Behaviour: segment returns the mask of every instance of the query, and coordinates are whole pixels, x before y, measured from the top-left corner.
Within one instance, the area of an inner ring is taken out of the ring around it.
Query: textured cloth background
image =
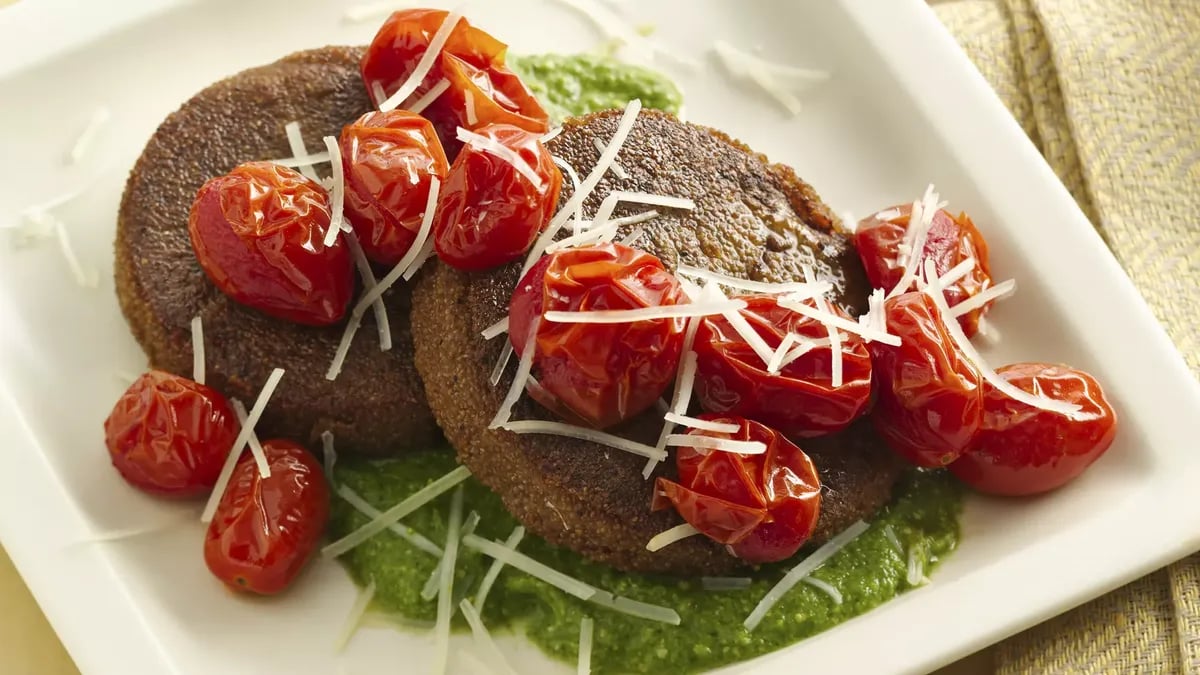
[[[1200,372],[1200,0],[933,0],[934,9],[1012,112],[1100,232],[1183,353],[1194,372]],[[998,673],[1200,673],[1200,558],[1198,554],[1003,642],[995,652]]]

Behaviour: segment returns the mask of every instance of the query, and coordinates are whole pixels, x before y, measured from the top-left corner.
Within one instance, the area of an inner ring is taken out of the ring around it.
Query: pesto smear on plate
[[[898,486],[894,502],[875,516],[868,530],[811,575],[835,589],[842,601],[809,583],[800,583],[783,597],[752,633],[741,625],[761,598],[804,553],[785,564],[765,566],[750,573],[750,585],[736,590],[704,590],[700,580],[628,574],[591,561],[528,534],[517,550],[595,587],[637,600],[673,608],[683,618],[680,627],[632,617],[576,599],[520,571],[505,567],[481,608],[484,621],[492,633],[519,632],[553,656],[573,663],[577,658],[580,621],[586,615],[595,620],[592,666],[594,673],[650,673],[668,675],[700,671],[772,652],[873,608],[912,587],[909,568],[924,574],[957,545],[961,493],[954,480],[943,473],[913,473]],[[662,74],[595,55],[541,55],[510,57],[509,61],[558,124],[564,117],[609,108],[622,108],[631,98],[640,98],[645,106],[677,113],[683,100],[678,88]],[[432,623],[436,615],[436,600],[422,600],[421,593],[439,559],[386,530],[340,557],[357,584],[375,583],[374,608],[402,622]],[[385,461],[345,459],[338,463],[335,478],[381,511],[395,504],[456,467],[451,449],[445,448]],[[465,511],[480,514],[476,535],[503,542],[518,524],[496,496],[472,478],[465,483]],[[406,518],[402,525],[442,546],[445,540],[451,496],[446,494]],[[453,586],[455,606],[463,596],[476,601],[475,593],[492,560],[470,548],[460,547]],[[334,498],[331,536],[338,539],[369,521],[344,500]],[[461,616],[456,616],[456,629],[466,630]]]

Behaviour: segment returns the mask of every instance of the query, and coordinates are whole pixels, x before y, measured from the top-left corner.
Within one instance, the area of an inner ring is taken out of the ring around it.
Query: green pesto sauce
[[[631,99],[639,98],[644,106],[677,114],[682,104],[682,94],[673,82],[665,76],[652,70],[619,62],[610,57],[590,54],[561,55],[557,54],[510,56],[506,62],[522,79],[546,109],[555,124],[560,123],[565,117],[582,115],[594,111],[624,107]]]
[[[906,581],[909,551],[921,562],[926,574],[957,545],[961,492],[945,472],[912,474],[900,484],[894,502],[873,518],[869,529],[812,574],[840,590],[844,602],[837,606],[827,594],[805,583],[798,584],[770,611],[755,631],[747,633],[741,623],[771,586],[806,553],[785,564],[764,567],[750,574],[754,579],[749,589],[730,591],[703,591],[698,580],[627,574],[588,560],[527,534],[518,550],[591,585],[634,599],[675,608],[683,620],[678,627],[623,615],[579,600],[517,570],[505,566],[483,607],[484,622],[493,633],[518,632],[553,656],[571,663],[576,660],[580,621],[585,616],[594,617],[593,673],[694,673],[769,653],[858,615],[913,587]],[[381,533],[341,557],[357,584],[376,583],[375,609],[405,620],[428,623],[436,617],[436,602],[421,600],[420,593],[438,560],[390,532]],[[388,461],[341,460],[335,477],[379,509],[386,509],[456,466],[451,452],[442,449]],[[465,484],[465,514],[473,510],[482,516],[475,533],[502,542],[517,524],[494,494],[471,478]],[[406,518],[403,525],[441,545],[445,543],[450,497],[448,493]],[[460,548],[454,583],[454,601],[473,595],[492,560],[470,549]],[[335,498],[331,535],[338,538],[369,521],[345,502]],[[885,532],[890,525],[904,551],[897,549]]]

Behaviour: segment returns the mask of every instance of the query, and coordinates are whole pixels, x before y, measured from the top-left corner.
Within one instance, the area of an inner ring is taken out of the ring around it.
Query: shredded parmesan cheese
[[[687,434],[669,434],[666,439],[666,446],[689,447],[700,449],[708,449],[747,455],[762,454],[766,452],[766,444],[756,441],[742,441],[731,439],[708,436]]]
[[[376,585],[375,580],[371,579],[367,586],[359,592],[344,622],[334,646],[337,653],[342,653],[357,630],[368,607],[376,592]]]
[[[530,328],[519,363],[517,372],[500,407],[489,425],[489,430],[505,426],[511,418],[512,408],[519,399],[525,387],[531,373],[537,333],[541,319],[535,318]]]
[[[284,129],[292,153],[294,157],[304,157],[308,156],[308,152],[300,130],[300,125],[298,121],[293,121],[286,123]],[[304,163],[297,166],[301,174],[313,181],[320,182],[320,179],[310,163]],[[330,153],[331,157],[336,155]]]
[[[904,548],[896,534],[895,530],[891,524],[886,524],[883,529],[884,536],[900,555],[904,555]]]
[[[820,347],[831,347],[833,343],[827,338],[816,340],[805,340],[798,346],[790,351],[782,360],[779,366],[781,370],[813,349]]]
[[[205,348],[201,315],[196,315],[191,321],[191,333],[193,353],[193,379],[197,384],[204,385],[206,378],[206,367]]]
[[[379,103],[379,110],[387,112],[394,109],[409,98],[421,84],[439,57],[445,44],[456,26],[462,18],[462,14],[457,10],[448,12],[444,20],[432,37],[429,44],[414,69],[400,86],[391,96]]]
[[[642,106],[640,99],[634,99],[628,103],[607,146],[587,177],[553,218],[529,252],[521,272],[520,278],[539,260],[546,248],[555,238],[563,226],[589,196],[613,162],[621,147],[632,130]]]
[[[472,127],[476,125],[478,121],[476,115],[474,97],[470,91],[465,92],[464,104],[467,121]]]
[[[329,153],[326,151],[313,154],[308,154],[272,160],[270,162],[284,167],[295,168],[310,167],[314,165],[331,161]]]
[[[443,549],[426,537],[397,521],[388,525],[387,529],[419,550],[427,553],[440,559],[443,555]],[[348,486],[343,484],[338,487],[337,494],[357,511],[372,519],[379,518],[382,513]]]
[[[671,412],[667,412],[664,416],[664,419],[673,423],[691,428],[722,433],[737,433],[741,427],[737,424],[719,422],[697,418]]]
[[[436,83],[423,95],[406,108],[412,113],[417,114],[422,112],[438,98],[450,88],[450,83],[447,79],[443,78]],[[473,97],[467,95],[469,117],[474,118],[474,104]],[[476,124],[474,119],[469,119],[469,123]]]
[[[435,640],[435,660],[432,672],[438,675],[445,673],[449,657],[449,640],[453,613],[452,594],[454,575],[459,545],[459,532],[462,518],[463,498],[463,489],[461,485],[455,490],[451,504],[444,553],[440,563],[439,590],[434,636]]]
[[[997,389],[1014,400],[1036,408],[1064,415],[1070,417],[1081,410],[1079,405],[1063,401],[1055,400],[1029,393],[1013,385],[997,373],[990,367],[971,343],[956,320],[946,318],[942,323],[967,360],[974,364],[984,378]],[[925,272],[927,287],[925,291],[937,306],[942,317],[951,317],[951,311],[947,304],[932,261],[927,259]]]
[[[425,263],[432,258],[437,257],[434,249],[435,243],[433,237],[427,237],[425,242],[419,254],[412,264],[404,273],[401,277],[406,281],[411,280]]]
[[[954,318],[960,317],[974,310],[984,307],[987,303],[1009,297],[1016,291],[1016,283],[1015,279],[1010,279],[984,290],[977,294],[966,299],[950,308],[950,316]]]
[[[748,80],[756,85],[794,116],[801,112],[802,106],[796,94],[831,78],[829,72],[791,66],[770,62],[752,54],[735,48],[726,42],[720,40],[713,42],[713,50],[729,73],[735,77]]]
[[[471,146],[488,153],[512,165],[514,169],[528,180],[535,188],[539,189],[543,186],[543,181],[534,168],[517,152],[495,139],[458,127],[456,136],[459,140]]]
[[[481,613],[488,595],[505,564],[501,558],[494,558],[475,595],[475,605]],[[517,525],[502,546],[510,551],[515,551],[525,534],[525,527]]]
[[[203,512],[201,518],[202,522],[210,522],[213,516],[243,449],[254,432],[254,428],[285,372],[283,368],[275,368],[267,379],[246,419],[242,422],[240,431],[231,448],[229,454]],[[254,453],[260,475],[265,478],[271,475],[270,468],[260,447]]]
[[[615,596],[607,591],[599,591],[591,598],[591,602],[603,607],[632,616],[677,626],[681,624],[681,617],[674,609],[643,602],[620,596]]]
[[[544,312],[544,319],[549,322],[562,323],[618,324],[661,319],[701,317],[735,312],[746,307],[746,302],[739,300],[731,300],[723,302],[706,302],[672,305],[664,305],[625,310],[552,311]]]
[[[681,365],[677,370],[672,399],[667,411],[681,416],[685,415],[690,404],[697,368],[697,356],[693,348],[696,333],[701,319],[693,316],[688,323],[683,340]],[[675,423],[665,418],[655,449],[660,452],[665,459],[666,438],[674,431]],[[643,478],[648,479],[661,459],[649,458],[643,469]]]
[[[638,27],[624,20],[609,7],[592,0],[558,0],[563,4],[579,12],[586,18],[605,36],[615,44],[629,51],[629,61],[648,63],[658,58],[666,58],[680,65],[693,70],[700,66],[693,59],[679,55],[669,50],[663,45],[640,32]]]
[[[551,129],[539,139],[541,143],[545,144],[552,140],[562,133],[564,127],[558,126]]]
[[[566,174],[572,185],[573,190],[573,194],[580,190],[581,183],[579,175],[572,165],[560,157],[551,155],[554,164],[558,166]],[[582,201],[576,205],[573,220],[577,231],[582,221]],[[556,135],[562,131],[560,126],[555,134]],[[546,137],[542,137],[542,143],[546,142]]]
[[[810,576],[806,576],[801,580],[805,583],[827,594],[831,599],[835,605],[841,605],[843,602],[843,596],[837,588],[830,584],[820,579]]]
[[[96,137],[111,119],[111,112],[106,106],[100,106],[93,111],[86,126],[77,138],[71,149],[69,158],[71,164],[79,164],[88,153]]]
[[[902,212],[897,208],[892,208],[875,213],[873,217],[878,220],[886,222],[902,216]]]
[[[344,200],[345,190],[343,165],[341,161],[331,161],[333,183],[330,195],[331,207],[331,220],[324,239],[324,246],[329,247],[333,246],[340,231],[344,229],[349,229],[344,218]],[[336,137],[327,135],[324,140],[331,157],[340,158],[340,152]]]
[[[628,178],[628,174],[620,164],[614,161],[610,168],[612,172],[617,179],[623,180]],[[603,152],[605,145],[598,137],[593,137],[593,145],[599,152]]]
[[[369,291],[377,285],[377,281],[367,258],[356,235],[352,230],[345,232],[345,240],[350,250],[365,290]],[[389,351],[392,346],[392,340],[388,315],[382,298],[377,298],[372,304],[378,332],[381,351]]]
[[[330,430],[326,429],[321,434],[322,445],[325,473],[328,480],[333,481],[334,477],[334,470],[337,459],[337,454],[334,443],[334,435]]]
[[[474,639],[485,653],[489,663],[491,672],[500,671],[511,675],[515,675],[515,671],[510,666],[489,633],[478,610],[473,606],[469,600],[464,598],[459,605],[461,611],[471,629]]]
[[[499,427],[518,434],[543,434],[563,436],[588,441],[660,461],[666,458],[666,452],[653,447],[611,434],[586,427],[582,427],[560,422],[536,420],[505,422]]]
[[[502,348],[496,363],[489,377],[489,381],[492,386],[496,386],[501,378],[514,351],[510,341],[506,340]]]
[[[444,554],[431,573],[420,593],[421,598],[428,601],[433,599],[440,593],[440,583],[442,563],[445,558]],[[473,533],[480,520],[479,514],[475,511],[471,511],[467,518],[462,524],[460,530],[460,538]]]
[[[868,341],[875,341],[894,346],[900,346],[900,337],[884,332],[884,331],[863,326],[856,322],[832,313],[821,311],[800,301],[785,297],[777,301],[780,306],[811,318],[827,326],[831,325],[837,329],[858,335]]]
[[[939,281],[944,288],[949,286],[957,282],[963,278],[975,268],[976,260],[972,257],[968,257],[953,267],[940,277]]]
[[[634,247],[644,234],[644,228],[639,226],[632,229],[619,243],[628,247]],[[647,212],[648,213],[652,213],[656,216],[658,212],[654,211]]]
[[[773,359],[774,352],[761,336],[749,323],[739,311],[730,311],[722,314],[734,329],[759,357],[766,366]]]
[[[789,332],[781,341],[779,345],[775,350],[770,360],[767,364],[767,372],[771,374],[778,373],[783,366],[784,359],[792,345],[801,339],[797,334]]]
[[[747,631],[753,631],[772,607],[798,583],[810,574],[843,548],[868,529],[867,523],[859,521],[831,539],[794,567],[764,596],[744,622],[744,626]]]
[[[631,202],[687,210],[692,210],[696,207],[693,200],[685,198],[641,192],[625,191],[613,191],[608,194],[602,202],[593,221],[593,227],[598,228],[607,223],[612,213],[619,202]]]
[[[484,329],[481,333],[482,337],[486,340],[490,340],[494,338],[507,333],[509,329],[509,317],[506,317]]]
[[[825,324],[830,343],[831,361],[831,386],[836,388],[843,386],[843,358],[841,337],[836,327],[829,323]],[[836,317],[824,295],[819,295],[812,299],[817,310]],[[806,281],[811,282],[815,281],[815,276],[811,266],[804,265],[803,270]]]
[[[500,544],[472,534],[462,539],[464,545],[492,558],[501,561],[569,594],[585,601],[590,599],[598,592],[596,588],[556,570],[532,558]]]
[[[701,588],[708,591],[724,591],[743,590],[749,588],[752,583],[752,579],[748,577],[701,577]]]
[[[577,675],[590,675],[591,669],[591,660],[593,641],[594,623],[592,618],[586,616],[581,619],[579,644],[578,646]]]
[[[266,458],[265,452],[256,434],[252,430],[247,437],[247,441],[257,465],[260,475],[265,478],[270,477],[271,473],[269,465]],[[240,424],[245,424],[248,417],[245,407],[239,399],[232,399],[231,404],[234,409]]]
[[[915,587],[923,584],[925,581],[923,553],[916,544],[908,549],[906,572],[906,582],[911,586]]]
[[[889,298],[905,293],[916,280],[922,269],[922,263],[927,235],[939,207],[938,194],[930,183],[921,199],[913,202],[911,214],[899,252],[900,262],[904,268],[904,272],[898,283],[888,294]]]
[[[322,550],[323,555],[330,558],[339,556],[386,529],[403,518],[459,484],[472,474],[465,466],[460,466],[430,483],[404,500],[383,512],[373,520],[336,541],[325,546]]]
[[[656,535],[649,540],[646,545],[646,551],[655,552],[663,548],[686,538],[700,534],[700,531],[688,523],[683,523],[662,532]]]

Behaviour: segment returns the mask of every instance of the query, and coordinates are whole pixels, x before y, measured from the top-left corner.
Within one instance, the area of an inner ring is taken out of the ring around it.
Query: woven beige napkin
[[[989,81],[1088,215],[1196,372],[1200,372],[1200,0],[934,0],[935,11]],[[1200,557],[1200,553],[1005,641],[996,650],[996,669],[1001,673],[1200,673]]]

